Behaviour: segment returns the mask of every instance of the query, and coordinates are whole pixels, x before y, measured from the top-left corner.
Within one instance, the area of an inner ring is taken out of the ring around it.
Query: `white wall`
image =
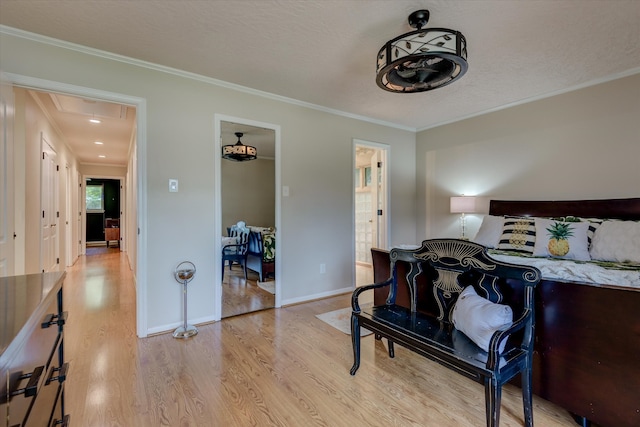
[[[43,135],[47,142],[54,148],[59,169],[59,205],[58,235],[60,266],[61,271],[67,263],[66,238],[66,226],[65,222],[67,205],[64,201],[67,188],[67,176],[64,168],[69,167],[71,180],[70,188],[74,190],[78,187],[77,178],[78,165],[73,153],[69,150],[63,137],[49,121],[43,109],[32,95],[25,89],[15,88],[15,122],[14,143],[15,203],[14,207],[16,240],[15,238],[16,263],[15,274],[31,274],[40,272],[40,236],[41,220],[40,209],[41,187],[40,182],[41,156],[41,140]],[[78,257],[77,245],[73,245],[71,249],[72,262]],[[72,226],[71,243],[78,240],[77,228]],[[72,190],[71,198],[73,208],[77,206],[77,192]]]
[[[352,186],[353,164],[352,142],[353,138],[390,144],[391,225],[390,234],[392,241],[413,242],[416,236],[415,149],[415,133],[357,120],[274,100],[165,72],[157,71],[127,63],[10,35],[0,33],[0,64],[7,73],[38,78],[146,99],[146,222],[139,225],[147,240],[146,250],[148,262],[145,287],[148,305],[146,322],[149,330],[172,329],[181,319],[181,291],[172,274],[176,264],[186,259],[196,263],[197,273],[189,288],[189,319],[209,319],[214,311],[213,234],[214,187],[214,117],[216,113],[279,125],[281,129],[281,164],[282,184],[290,187],[290,196],[282,200],[279,241],[282,257],[281,283],[283,304],[302,300],[352,287],[353,258],[353,190]],[[168,193],[168,178],[180,179],[179,193]],[[319,263],[326,263],[327,274],[319,274]],[[313,158],[311,164],[299,160]]]
[[[489,114],[420,132],[417,137],[416,159],[418,206],[418,234],[421,238],[440,237],[457,237],[459,233],[458,214],[449,214],[449,197],[462,194],[484,196],[495,199],[534,200],[548,200],[640,197],[640,74],[631,76]],[[468,218],[468,235],[475,236],[483,215],[473,215]]]
[[[275,227],[275,201],[276,197],[275,188],[275,161],[271,159],[258,159],[247,162],[237,162],[225,160],[221,160],[222,199],[221,203],[222,209],[222,235],[226,237],[228,227],[242,220],[248,225],[264,227]]]

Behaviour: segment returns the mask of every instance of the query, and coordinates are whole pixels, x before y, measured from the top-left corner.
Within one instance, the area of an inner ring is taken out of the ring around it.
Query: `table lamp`
[[[460,219],[461,227],[461,234],[460,238],[463,240],[469,240],[465,235],[465,214],[475,213],[478,212],[478,198],[473,196],[455,196],[450,198],[450,213],[460,213],[461,215]]]

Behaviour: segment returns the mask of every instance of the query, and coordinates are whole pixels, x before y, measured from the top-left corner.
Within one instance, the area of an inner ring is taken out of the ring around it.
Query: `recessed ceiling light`
[[[94,143],[97,145],[103,145],[104,143],[100,141],[95,141]]]
[[[106,156],[104,155],[99,155],[99,158],[106,158]]]
[[[92,123],[98,124],[102,122],[98,119],[93,118],[89,120]]]

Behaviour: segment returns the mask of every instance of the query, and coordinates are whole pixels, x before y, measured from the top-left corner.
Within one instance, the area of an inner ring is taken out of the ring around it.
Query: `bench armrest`
[[[530,320],[533,314],[530,309],[525,309],[520,317],[509,326],[506,326],[494,332],[489,343],[489,349],[486,367],[493,370],[496,367],[499,360],[500,354],[498,350],[501,342],[509,338],[514,333],[524,328]]]
[[[355,289],[352,295],[351,303],[353,312],[360,313],[361,310],[359,305],[358,300],[359,295],[365,291],[384,287],[392,285],[393,280],[391,277],[383,282],[376,283],[363,286]]]

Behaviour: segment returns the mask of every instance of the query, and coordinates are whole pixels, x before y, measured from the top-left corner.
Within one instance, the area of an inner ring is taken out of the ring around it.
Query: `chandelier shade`
[[[244,134],[240,132],[236,132],[235,134],[238,139],[237,144],[224,145],[222,148],[222,158],[229,160],[241,162],[242,161],[246,161],[253,160],[257,158],[257,151],[255,147],[247,145],[245,145],[241,142],[241,138]]]
[[[445,86],[461,78],[468,70],[466,38],[458,31],[442,28],[421,29],[429,20],[429,10],[420,10],[411,14],[408,19],[409,24],[417,30],[399,36],[387,42],[380,50],[377,57],[377,76],[376,80],[379,87],[390,92],[403,93],[423,92]]]

